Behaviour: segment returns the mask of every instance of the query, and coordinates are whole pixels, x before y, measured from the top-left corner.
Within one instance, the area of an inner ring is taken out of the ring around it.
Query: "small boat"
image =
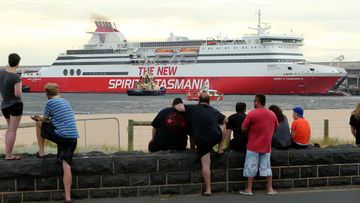
[[[213,101],[220,101],[224,99],[224,94],[220,93],[217,90],[209,89],[207,91],[203,90],[197,91],[190,91],[187,94],[187,99],[191,101],[198,101],[199,99],[200,94],[203,92],[207,93],[210,96],[210,100]]]
[[[131,89],[127,90],[128,97],[129,96],[161,96],[165,94],[166,92],[165,88],[163,87],[162,86],[159,90],[155,90],[141,89]]]
[[[139,81],[137,81],[135,89],[128,89],[127,91],[127,95],[130,96],[161,96],[165,94],[167,92],[166,91],[165,87],[159,87],[153,80],[153,78],[149,71],[146,71],[145,75],[140,77]]]

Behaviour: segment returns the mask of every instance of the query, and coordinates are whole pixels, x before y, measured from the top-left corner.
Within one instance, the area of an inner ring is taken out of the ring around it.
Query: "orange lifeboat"
[[[174,54],[175,50],[169,49],[155,49],[155,55],[164,56],[172,56]]]
[[[182,48],[179,50],[179,54],[182,55],[197,55],[199,51],[199,49],[197,48]]]

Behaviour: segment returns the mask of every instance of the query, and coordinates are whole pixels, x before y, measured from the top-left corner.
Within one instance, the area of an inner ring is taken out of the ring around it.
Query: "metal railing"
[[[88,145],[87,140],[87,123],[91,121],[110,120],[114,120],[116,122],[117,126],[117,128],[118,148],[120,151],[120,123],[118,118],[114,117],[107,117],[103,118],[95,118],[79,119],[75,120],[78,122],[83,122],[84,130],[84,135],[85,145],[85,149]],[[79,124],[78,126],[80,126]]]
[[[76,119],[78,129],[80,132],[81,128],[79,127],[83,126],[83,133],[80,138],[83,137],[84,139],[84,147],[87,148],[88,146],[88,141],[89,129],[88,131],[89,126],[88,123],[94,121],[105,121],[114,120],[116,124],[117,128],[116,130],[117,138],[117,143],[119,151],[120,149],[120,123],[118,118],[114,117],[106,117],[102,118],[92,118],[80,119]],[[29,122],[27,123],[20,123],[19,128],[19,129],[28,128],[32,128],[36,127],[36,123],[34,122]],[[0,130],[5,130],[7,129],[7,125],[0,125]],[[83,124],[79,124],[79,122],[81,123]],[[99,136],[101,135],[97,135],[95,136]],[[93,124],[92,127],[94,127]]]

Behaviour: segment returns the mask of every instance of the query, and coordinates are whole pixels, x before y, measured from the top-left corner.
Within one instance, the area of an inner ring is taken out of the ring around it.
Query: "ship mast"
[[[261,20],[261,9],[260,9],[256,12],[255,12],[258,16],[258,23],[257,28],[253,28],[249,27],[249,29],[255,30],[259,33],[256,34],[261,35],[265,34],[265,31],[270,29],[271,27],[271,26],[267,24],[269,23],[262,23]]]

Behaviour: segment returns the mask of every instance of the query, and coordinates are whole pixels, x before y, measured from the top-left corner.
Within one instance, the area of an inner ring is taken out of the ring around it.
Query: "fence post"
[[[329,138],[329,120],[328,119],[324,119],[324,141],[327,141]]]
[[[84,139],[85,143],[85,150],[87,147],[87,127],[86,123],[87,124],[85,119],[84,124],[84,133],[85,131],[84,135],[85,135]]]
[[[134,120],[128,120],[128,151],[133,151],[133,146],[134,130]]]

